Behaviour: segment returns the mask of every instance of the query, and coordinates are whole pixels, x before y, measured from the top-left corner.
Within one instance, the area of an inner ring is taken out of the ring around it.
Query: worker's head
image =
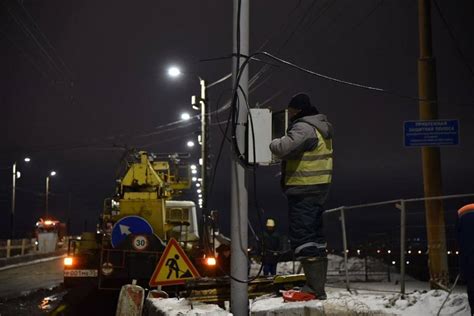
[[[291,121],[295,120],[295,119],[310,115],[314,115],[319,114],[318,110],[311,103],[310,99],[308,95],[304,93],[298,93],[292,97],[288,106],[288,116]]]
[[[266,222],[266,229],[269,231],[273,231],[275,228],[275,223],[274,219],[270,218],[268,218]]]

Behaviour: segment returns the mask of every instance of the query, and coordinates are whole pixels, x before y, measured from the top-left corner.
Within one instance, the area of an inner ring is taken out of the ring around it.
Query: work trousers
[[[291,247],[297,260],[301,260],[310,257],[322,257],[326,256],[326,241],[323,232],[323,215],[324,209],[322,204],[326,201],[327,192],[320,192],[322,193],[303,194],[287,195],[289,214],[289,236]]]
[[[264,263],[263,266],[263,275],[265,276],[269,276],[276,275],[277,265],[277,263]]]

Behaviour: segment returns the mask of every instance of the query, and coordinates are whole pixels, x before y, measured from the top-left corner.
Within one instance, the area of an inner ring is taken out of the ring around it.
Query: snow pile
[[[218,316],[225,316],[232,315],[218,306],[213,304],[193,303],[188,300],[184,299],[170,298],[166,299],[160,298],[150,298],[146,300],[146,310],[144,315],[155,316],[161,315],[172,316],[203,316],[207,315]]]
[[[384,309],[394,314],[407,315],[436,315],[441,306],[449,293],[439,290],[431,290],[429,291],[416,291],[407,295],[396,294],[380,296],[369,296],[364,300],[373,308]],[[451,315],[466,316],[470,315],[470,310],[466,294],[456,293],[452,293],[449,297],[439,315]]]
[[[426,316],[437,315],[438,311],[446,297],[447,293],[439,290],[423,291],[424,292],[416,291],[407,295],[395,294],[375,294],[372,292],[366,292],[357,294],[353,294],[343,290],[328,289],[328,299],[324,301],[316,301],[289,303],[284,303],[282,297],[275,297],[263,296],[255,300],[251,305],[251,314],[255,316],[278,315],[298,315],[313,314],[318,315],[318,313],[329,315],[351,315],[355,314],[374,315],[385,315]],[[449,297],[439,315],[470,316],[470,312],[466,294],[456,293],[452,293]]]
[[[253,316],[282,315],[306,315],[321,314],[324,309],[323,304],[319,301],[315,300],[306,302],[299,302],[285,303],[281,297],[262,296],[262,297],[256,299],[251,303],[250,310],[250,314]],[[321,313],[317,313],[318,310]]]

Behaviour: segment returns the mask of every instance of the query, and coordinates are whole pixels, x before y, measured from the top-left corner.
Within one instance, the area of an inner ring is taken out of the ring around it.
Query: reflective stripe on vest
[[[333,164],[332,152],[333,154],[332,141],[333,140],[324,138],[317,129],[315,129],[318,140],[318,144],[313,150],[303,153],[303,155],[296,159],[291,159],[286,161],[285,174],[285,185],[307,185],[326,184],[331,183]]]

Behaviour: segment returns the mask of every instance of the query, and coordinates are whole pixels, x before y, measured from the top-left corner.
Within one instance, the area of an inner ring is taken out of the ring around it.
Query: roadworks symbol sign
[[[164,286],[169,285],[175,285],[184,284],[186,280],[192,279],[200,277],[198,272],[176,240],[172,238],[165,249],[161,257],[149,282],[150,287],[154,287],[160,285]]]

